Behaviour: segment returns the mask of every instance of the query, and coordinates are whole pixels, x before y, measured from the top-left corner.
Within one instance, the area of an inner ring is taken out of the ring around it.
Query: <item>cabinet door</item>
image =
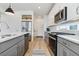
[[[16,45],[10,48],[4,52],[0,54],[0,56],[17,56],[17,46]]]
[[[62,49],[63,55],[64,56],[70,56],[70,52],[72,52],[70,50],[63,46],[63,51]]]
[[[28,49],[29,47],[29,38],[27,37],[25,37],[25,54]]]
[[[75,53],[71,51],[69,53],[70,56],[79,56],[79,55],[78,55]]]
[[[69,49],[65,47],[64,46],[63,55],[64,56],[78,56],[78,55]]]
[[[57,43],[57,55],[59,56],[63,56],[63,45],[59,43]]]
[[[24,40],[22,40],[21,43],[21,54],[23,57],[24,53],[24,48],[25,48],[24,44]]]
[[[20,41],[17,45],[17,54],[18,56],[22,56],[24,53],[24,40]]]

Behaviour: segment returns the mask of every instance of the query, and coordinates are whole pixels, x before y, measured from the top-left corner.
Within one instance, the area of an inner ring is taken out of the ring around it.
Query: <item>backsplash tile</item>
[[[62,30],[67,31],[65,30],[74,31],[79,31],[79,22],[72,22],[74,23],[70,23],[59,25],[58,24],[56,29],[58,30]]]
[[[69,28],[69,30],[78,30],[78,25],[76,24],[72,25],[70,25]]]

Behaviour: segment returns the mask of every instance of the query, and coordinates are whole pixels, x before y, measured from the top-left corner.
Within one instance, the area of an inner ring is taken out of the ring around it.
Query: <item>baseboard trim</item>
[[[43,38],[43,36],[34,36],[37,38]]]

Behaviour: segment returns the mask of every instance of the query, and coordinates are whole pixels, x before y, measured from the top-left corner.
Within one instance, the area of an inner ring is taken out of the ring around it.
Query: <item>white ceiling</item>
[[[40,16],[38,15],[42,16],[48,14],[51,8],[53,7],[54,3],[12,3],[11,6],[12,4],[12,9],[15,11],[19,11],[23,10],[30,11],[28,10],[34,11],[35,15]],[[7,3],[0,3],[0,7],[4,9],[4,11],[7,7],[8,9],[9,4]],[[40,6],[40,9],[37,8]]]

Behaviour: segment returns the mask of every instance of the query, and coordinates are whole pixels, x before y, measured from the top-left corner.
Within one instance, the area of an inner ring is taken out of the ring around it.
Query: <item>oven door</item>
[[[56,37],[49,36],[49,46],[51,50],[51,55],[53,55],[53,53],[56,57],[57,53],[57,42]]]

